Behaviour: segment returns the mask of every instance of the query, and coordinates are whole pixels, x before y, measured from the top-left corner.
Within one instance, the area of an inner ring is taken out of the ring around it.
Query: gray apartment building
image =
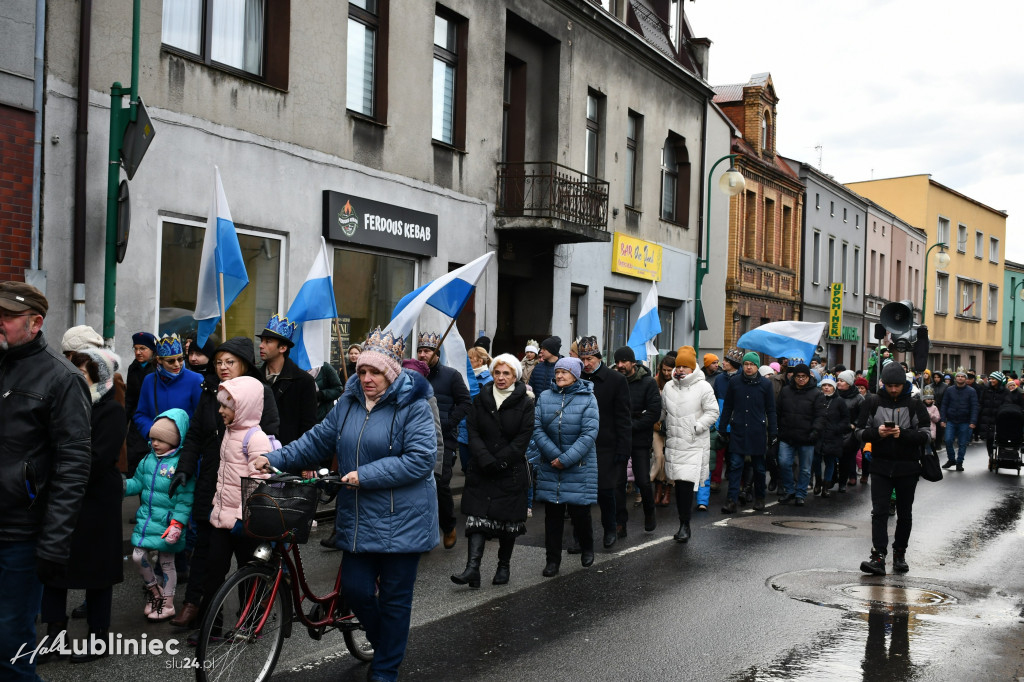
[[[117,268],[116,348],[127,349],[132,331],[186,331],[193,323],[200,256],[218,166],[251,281],[227,314],[227,335],[251,335],[291,303],[325,237],[331,254],[339,315],[347,319],[347,341],[358,342],[373,326],[385,324],[400,296],[491,250],[497,253],[457,325],[467,342],[482,332],[494,338],[494,351],[521,351],[527,338],[595,334],[609,350],[624,343],[652,281],[657,281],[664,332],[657,342],[661,350],[692,342],[695,266],[703,233],[707,168],[729,149],[729,124],[712,103],[706,78],[710,40],[695,38],[679,1],[504,0],[499,2],[396,0],[327,1],[249,0],[229,3],[168,0],[141,4],[138,89],[156,134],[131,182],[131,232],[123,263]],[[42,264],[51,311],[46,323],[58,333],[76,322],[102,326],[110,84],[131,82],[131,1],[47,2],[43,174]],[[725,272],[714,267],[702,286],[708,328],[701,346],[721,348]],[[727,257],[728,200],[711,201],[711,259]],[[87,191],[75,196],[75,166],[83,167]],[[76,211],[85,216],[85,230],[77,237],[70,227]],[[78,287],[72,265],[77,253],[86,266]],[[86,125],[88,142],[77,153],[72,142]],[[420,329],[443,323],[427,314]]]

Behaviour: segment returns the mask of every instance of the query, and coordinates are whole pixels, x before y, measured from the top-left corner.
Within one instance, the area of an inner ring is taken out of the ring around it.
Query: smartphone
[[[885,427],[890,429],[895,428],[896,425],[894,421],[885,421],[884,424]]]

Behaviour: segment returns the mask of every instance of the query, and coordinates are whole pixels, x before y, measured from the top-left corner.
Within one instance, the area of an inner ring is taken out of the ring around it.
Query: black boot
[[[503,585],[509,583],[510,573],[510,561],[515,541],[515,537],[502,537],[499,541],[498,561],[497,568],[492,583],[494,585]]]
[[[480,566],[486,540],[482,533],[472,533],[468,539],[468,557],[465,570],[461,574],[449,576],[453,582],[460,585],[464,584],[468,584],[470,588],[477,589],[480,587]]]
[[[86,652],[81,654],[75,653],[70,656],[70,663],[74,664],[91,662],[109,655],[108,643],[108,630],[104,629],[99,631],[89,631],[89,645],[86,650]],[[92,648],[92,641],[94,637],[105,644],[103,653],[93,653]]]
[[[677,532],[673,537],[674,540],[681,543],[685,543],[691,538],[691,532],[690,525],[688,520],[680,520],[680,525]]]
[[[882,576],[886,575],[885,560],[885,554],[880,552],[876,549],[872,548],[869,560],[862,562],[860,568],[861,572]]]
[[[65,645],[70,647],[69,635],[66,632],[68,623],[66,619],[62,621],[47,623],[47,629],[46,646],[49,647],[53,646],[61,632],[65,632],[64,637]],[[55,649],[52,652],[36,655],[36,665],[40,665],[57,660],[60,655]]]
[[[898,550],[894,548],[893,553],[893,573],[906,573],[911,569],[906,561],[906,550]]]

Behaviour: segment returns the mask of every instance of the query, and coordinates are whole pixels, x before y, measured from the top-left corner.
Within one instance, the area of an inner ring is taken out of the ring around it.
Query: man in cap
[[[714,383],[717,376],[721,371],[719,357],[712,353],[706,353],[703,357],[703,372],[706,380],[714,387]]]
[[[49,305],[43,293],[25,282],[0,282],[0,397],[0,420],[3,435],[0,439],[0,540],[0,680],[37,680],[33,652],[36,646],[35,617],[39,611],[43,584],[57,586],[67,575],[71,534],[75,528],[91,466],[91,399],[82,374],[53,347],[47,345],[41,330]]]
[[[455,507],[450,485],[453,467],[458,447],[457,434],[458,424],[468,413],[472,405],[470,392],[460,373],[456,369],[441,365],[439,352],[442,337],[435,332],[424,332],[419,334],[416,358],[429,367],[428,381],[433,389],[438,408],[444,443],[444,453],[440,465],[440,471],[434,470],[437,489],[439,524],[445,549],[451,549],[457,542]]]
[[[761,511],[765,509],[766,481],[766,454],[769,447],[774,447],[778,438],[778,431],[775,398],[770,381],[759,373],[760,358],[754,351],[743,355],[742,372],[733,376],[728,383],[719,422],[719,431],[728,433],[721,438],[730,457],[728,498],[722,509],[723,513],[736,513],[745,458],[749,457],[754,469],[754,510]]]
[[[783,490],[778,503],[783,504],[795,502],[796,506],[803,506],[811,474],[811,468],[815,446],[825,427],[825,417],[824,397],[818,388],[809,368],[806,364],[801,363],[792,368],[792,381],[782,388],[779,394],[777,409],[779,426],[779,447],[778,462]],[[799,478],[794,484],[793,465],[795,457],[799,459]]]
[[[264,363],[261,369],[264,381],[270,386],[278,409],[280,420],[279,439],[283,446],[296,440],[317,424],[317,392],[315,380],[290,359],[289,352],[294,345],[293,338],[297,324],[276,313],[268,322],[264,330],[256,337],[260,339],[259,352]]]
[[[561,338],[556,336],[552,336],[543,340],[540,345],[539,354],[540,360],[534,368],[530,378],[530,384],[536,397],[539,398],[540,394],[549,389],[554,377],[554,371],[555,365],[560,358]]]
[[[653,532],[656,527],[654,496],[650,478],[651,451],[653,443],[653,427],[660,419],[662,404],[657,384],[647,368],[637,363],[633,349],[625,346],[614,351],[615,369],[626,378],[630,395],[632,430],[631,462],[635,485],[640,492],[645,517],[644,532]],[[628,520],[626,497],[626,471],[624,466],[620,472],[622,477],[615,486],[617,524],[624,526]]]
[[[616,504],[617,488],[619,481],[625,482],[625,469],[632,450],[632,433],[630,392],[628,382],[624,376],[610,369],[602,363],[602,357],[596,336],[585,336],[580,339],[578,349],[584,368],[581,378],[594,383],[594,393],[598,404],[600,425],[596,444],[598,463],[598,500],[604,532],[603,543],[605,548],[610,548],[615,544],[617,537],[625,537],[627,533],[625,522],[617,523]]]
[[[979,396],[979,408],[977,433],[985,440],[988,453],[991,458],[994,451],[995,425],[996,416],[1000,408],[1008,401],[1009,393],[1006,389],[1007,380],[1006,375],[999,371],[994,371],[988,375],[988,384]]]
[[[979,409],[979,403],[976,391],[968,382],[968,373],[961,368],[957,368],[953,386],[948,387],[944,394],[940,409],[941,420],[939,424],[945,428],[945,437],[947,461],[942,467],[948,469],[955,466],[957,471],[964,471],[963,463],[967,447],[971,440],[972,433],[977,424]],[[958,450],[954,451],[954,441],[958,442]]]

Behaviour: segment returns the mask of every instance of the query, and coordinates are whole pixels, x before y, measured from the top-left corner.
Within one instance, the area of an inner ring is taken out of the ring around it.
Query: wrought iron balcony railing
[[[526,162],[522,163],[499,163],[497,167],[497,196],[496,215],[522,217],[553,218],[580,225],[606,230],[609,183],[554,162]]]

